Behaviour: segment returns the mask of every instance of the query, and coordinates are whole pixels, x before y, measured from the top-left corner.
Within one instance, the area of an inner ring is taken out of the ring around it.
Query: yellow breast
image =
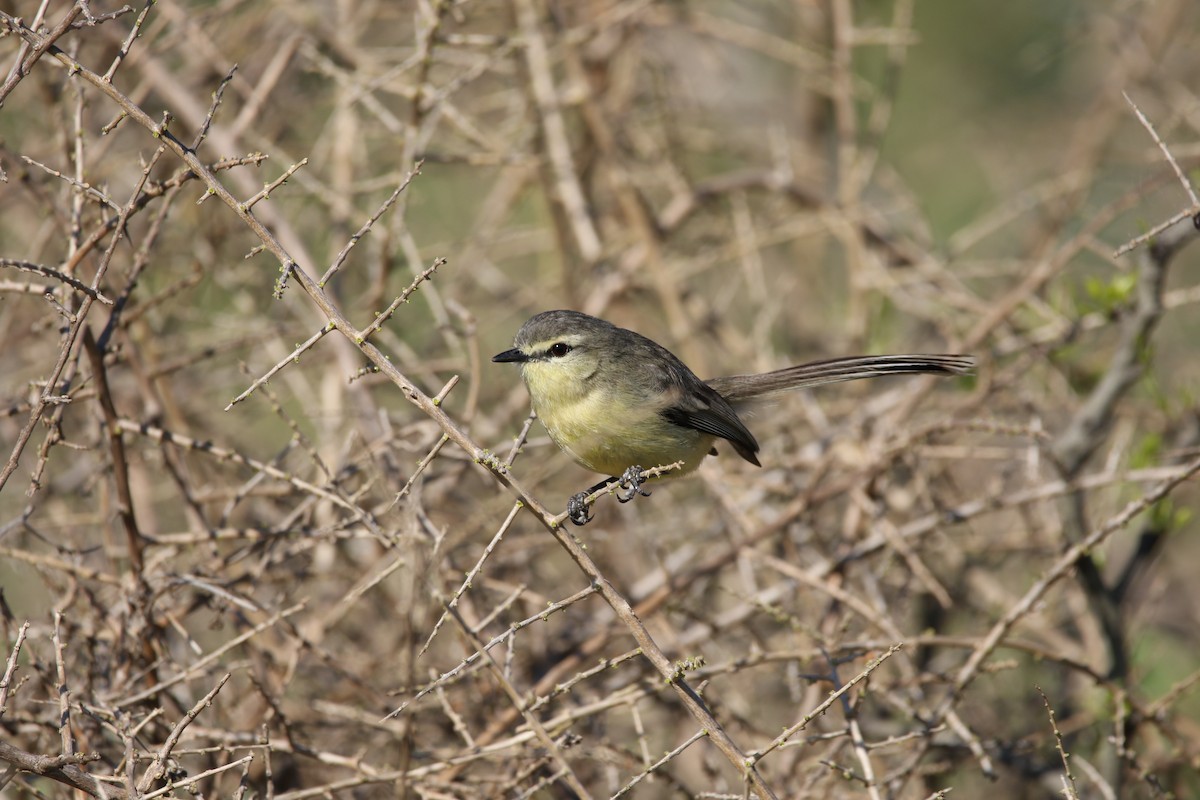
[[[528,364],[523,372],[536,412],[555,443],[585,468],[606,475],[619,476],[631,465],[646,468],[683,461],[684,467],[668,475],[677,476],[695,469],[712,447],[713,436],[673,424],[661,416],[659,409],[613,387],[596,387],[589,390],[580,381],[564,380],[561,374],[540,364]]]

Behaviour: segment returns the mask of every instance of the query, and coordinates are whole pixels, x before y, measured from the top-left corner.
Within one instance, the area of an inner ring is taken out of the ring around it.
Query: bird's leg
[[[617,500],[625,504],[638,495],[650,497],[651,492],[643,490],[641,486],[645,481],[642,468],[638,466],[631,466],[619,477],[606,478],[585,491],[573,495],[569,500],[567,508],[568,519],[577,526],[583,526],[593,519],[587,499],[596,492],[616,485],[619,489],[615,494]]]
[[[567,510],[568,518],[577,526],[582,526],[586,524],[593,518],[587,500],[589,496],[600,490],[608,487],[618,480],[617,478],[606,478],[588,489],[572,496],[569,500]]]
[[[626,503],[638,496],[650,496],[651,492],[640,489],[644,481],[643,470],[640,466],[630,466],[622,475],[618,481],[618,485],[622,491],[616,493],[617,500],[622,503]]]

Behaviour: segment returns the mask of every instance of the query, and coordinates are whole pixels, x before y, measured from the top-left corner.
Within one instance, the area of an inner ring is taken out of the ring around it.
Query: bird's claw
[[[626,503],[638,496],[650,496],[650,492],[642,489],[641,485],[645,481],[642,468],[638,466],[630,466],[622,475],[617,484],[619,488],[615,496],[620,503]]]
[[[567,513],[568,518],[575,526],[583,526],[593,518],[587,501],[589,494],[588,492],[581,492],[572,496],[568,502]]]
[[[641,466],[630,466],[618,479],[609,478],[586,491],[575,494],[570,498],[567,508],[567,518],[577,526],[583,526],[593,518],[588,500],[592,493],[607,488],[611,489],[616,484],[615,498],[621,503],[626,503],[638,496],[650,496],[650,492],[640,488],[645,481]]]

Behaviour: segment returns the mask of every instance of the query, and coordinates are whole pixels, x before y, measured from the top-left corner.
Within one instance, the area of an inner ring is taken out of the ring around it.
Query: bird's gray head
[[[565,310],[553,310],[537,314],[524,323],[518,331],[514,340],[514,347],[493,357],[493,362],[514,362],[518,363],[543,362],[562,359],[573,353],[594,351],[620,337],[621,329],[605,321],[580,312]]]

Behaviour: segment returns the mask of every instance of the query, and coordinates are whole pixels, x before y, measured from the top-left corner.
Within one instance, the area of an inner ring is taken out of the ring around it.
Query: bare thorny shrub
[[[13,796],[149,796],[758,797],[1195,796],[1200,747],[1195,523],[1188,521],[1200,432],[1194,399],[1195,269],[1184,262],[1198,207],[1187,178],[1199,126],[1200,39],[1192,0],[1080,5],[1071,21],[1079,105],[1021,119],[1031,140],[973,154],[997,175],[990,202],[950,223],[933,219],[884,151],[902,78],[920,43],[911,0],[862,8],[845,0],[755,8],[654,2],[164,3],[126,10],[94,2],[10,3],[0,20],[6,79],[0,89],[0,365],[7,408],[1,421],[0,544],[7,665],[0,688],[2,783]],[[600,496],[588,528],[557,525],[567,496],[592,482],[530,424],[517,372],[487,362],[529,314],[549,307],[579,307],[663,340],[703,375],[754,371],[857,350],[969,352],[980,358],[975,380],[883,380],[783,398],[750,421],[765,449],[761,471],[727,455],[627,506]],[[951,127],[931,124],[920,137],[936,153]]]

